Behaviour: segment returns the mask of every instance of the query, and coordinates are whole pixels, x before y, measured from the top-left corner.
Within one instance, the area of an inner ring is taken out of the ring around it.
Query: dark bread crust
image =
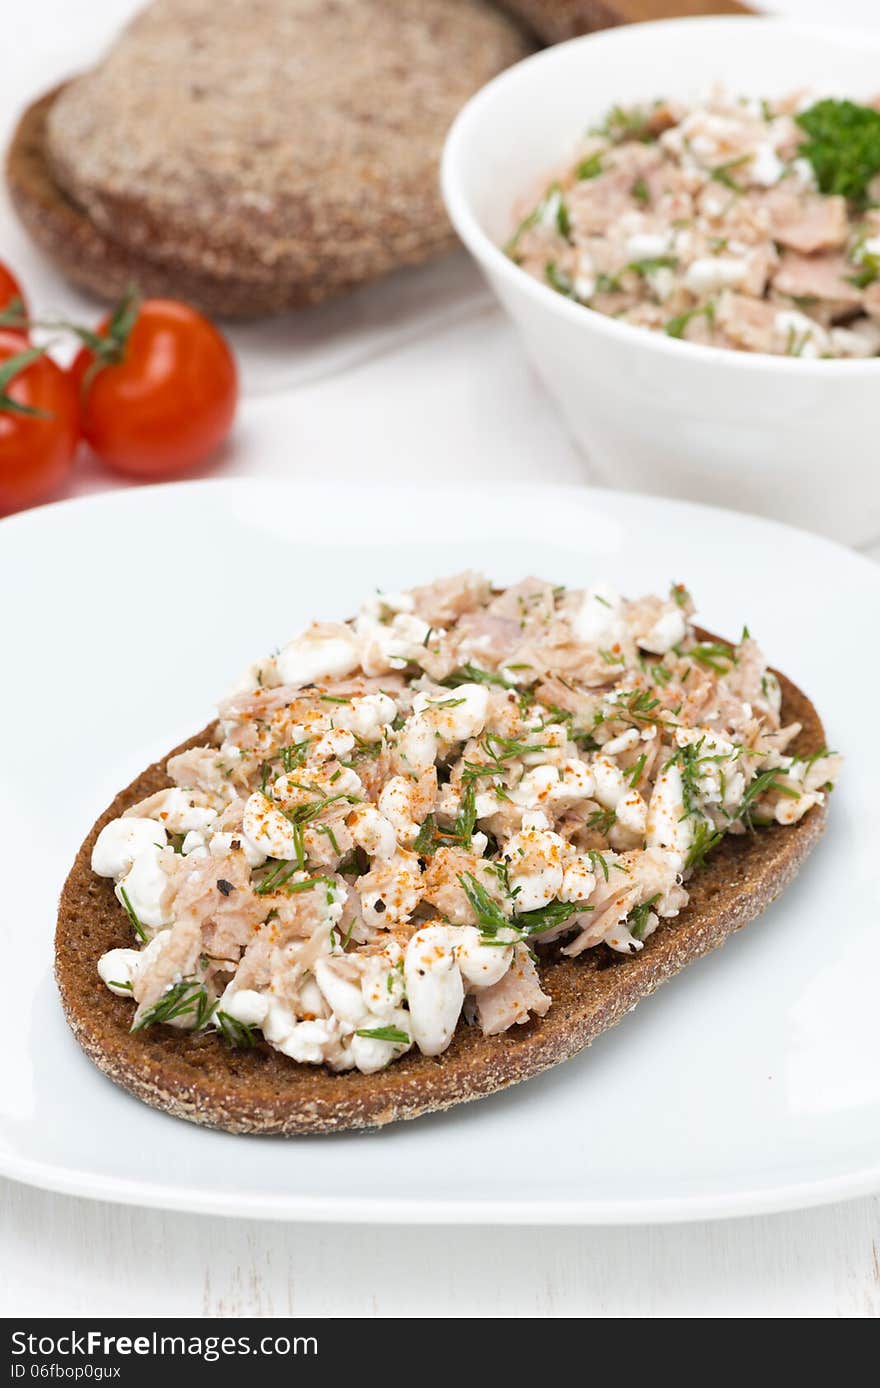
[[[620,25],[678,17],[729,14],[753,14],[753,9],[735,0],[494,0],[499,7],[531,28],[542,41],[552,45],[586,33]]]
[[[110,948],[131,945],[130,931],[108,880],[97,878],[90,870],[91,847],[104,824],[147,795],[169,784],[163,763],[155,763],[115,798],[83,843],[61,894],[56,937],[56,977],[67,1019],[82,1049],[107,1076],[142,1100],[177,1117],[232,1132],[291,1135],[370,1128],[440,1110],[499,1090],[572,1057],[684,966],[712,950],[762,912],[789,884],[824,831],[824,808],[813,808],[796,826],[763,828],[754,835],[728,836],[689,885],[690,901],[676,921],[655,931],[639,955],[625,958],[601,947],[570,961],[549,953],[541,964],[542,983],[554,1000],[548,1015],[499,1036],[484,1037],[477,1028],[459,1027],[447,1052],[435,1059],[411,1052],[379,1074],[333,1074],[322,1067],[299,1065],[262,1044],[251,1051],[231,1051],[214,1035],[197,1038],[166,1027],[130,1034],[131,1002],[111,994],[97,979],[96,959]],[[825,746],[824,731],[816,709],[798,688],[780,674],[784,720],[804,725],[794,749],[805,756]],[[213,724],[182,745],[188,747],[209,742]]]

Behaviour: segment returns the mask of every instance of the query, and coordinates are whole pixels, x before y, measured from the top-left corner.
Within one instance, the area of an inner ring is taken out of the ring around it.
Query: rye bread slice
[[[728,836],[689,884],[690,901],[675,922],[661,925],[636,957],[624,957],[602,947],[567,961],[551,947],[542,952],[541,981],[554,1003],[545,1017],[488,1038],[477,1029],[460,1025],[447,1052],[435,1059],[411,1052],[379,1074],[333,1074],[325,1068],[297,1064],[261,1043],[252,1050],[229,1050],[215,1034],[198,1037],[164,1026],[131,1034],[132,1003],[110,993],[97,977],[97,958],[111,948],[131,945],[130,931],[108,880],[97,878],[90,870],[91,849],[102,826],[142,798],[169,784],[163,763],[155,763],[114,799],[83,843],[61,894],[56,937],[56,977],[68,1022],[85,1054],[112,1080],[142,1100],[177,1117],[230,1132],[293,1135],[370,1128],[440,1110],[487,1095],[571,1058],[680,969],[723,943],[726,937],[758,916],[790,883],[824,830],[824,808],[813,808],[796,826],[763,828],[752,835]],[[806,756],[825,746],[824,731],[815,707],[796,686],[780,674],[784,721],[803,724],[795,749]],[[212,740],[212,724],[175,751]]]
[[[32,234],[75,280],[105,297],[117,295],[123,275],[151,293],[174,293],[224,317],[263,314],[317,302],[398,268],[427,260],[455,244],[437,184],[439,157],[447,127],[465,100],[492,76],[533,49],[519,25],[482,0],[226,0],[155,0],[128,26],[101,62],[30,108],[16,132],[7,163],[13,200]],[[74,246],[66,243],[75,222]]]
[[[46,154],[46,123],[55,99],[64,89],[63,84],[31,104],[23,113],[14,132],[6,158],[6,182],[19,218],[35,242],[71,282],[102,300],[118,301],[133,282],[145,297],[181,299],[215,318],[246,319],[301,307],[308,301],[297,286],[268,283],[262,286],[234,278],[186,271],[180,266],[156,264],[143,255],[132,252],[99,230],[82,210],[62,192],[53,179]]]

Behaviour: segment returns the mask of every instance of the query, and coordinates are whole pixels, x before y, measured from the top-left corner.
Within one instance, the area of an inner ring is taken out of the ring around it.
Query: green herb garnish
[[[632,140],[644,143],[653,143],[656,139],[656,134],[650,123],[650,112],[638,107],[625,108],[615,104],[610,110],[603,125],[596,130],[596,134],[604,135],[616,143]],[[655,107],[663,103],[656,102]]]
[[[668,320],[664,325],[664,332],[672,338],[681,339],[691,321],[701,316],[705,317],[711,327],[714,323],[715,304],[710,302],[704,305],[684,312]]]
[[[471,779],[465,784],[461,795],[459,811],[454,824],[452,833],[455,839],[464,847],[469,847],[475,830],[477,817],[476,810],[476,783]]]
[[[565,923],[573,916],[594,909],[583,902],[572,902],[552,901],[543,907],[514,916],[512,924],[526,936],[531,937],[545,933]]]
[[[595,850],[588,850],[588,854],[594,874],[598,877],[597,864],[603,875],[606,882],[609,880],[609,871],[607,861],[603,855]]]
[[[599,151],[583,158],[575,167],[575,176],[580,181],[590,180],[602,173],[602,156]]]
[[[477,923],[484,935],[495,936],[499,929],[506,929],[510,924],[508,918],[482,884],[470,873],[461,873],[458,878],[477,919]]]
[[[646,763],[647,757],[645,753],[642,753],[630,769],[625,773],[625,777],[631,786],[635,787],[640,779]]]
[[[281,889],[295,872],[299,870],[299,864],[295,861],[284,860],[277,863],[263,879],[254,889],[256,895],[266,895]]]
[[[631,935],[638,940],[642,938],[652,906],[659,898],[660,893],[656,894],[632,910],[627,917],[625,923]]]
[[[538,203],[521,221],[504,247],[505,254],[515,259],[518,244],[523,235],[542,221],[549,218],[554,200],[556,201],[554,217],[557,229],[562,236],[568,239],[570,229],[567,212],[559,183],[554,183],[548,189],[544,196]]]
[[[123,907],[131,925],[140,940],[146,942],[149,938],[145,929],[134,910],[125,888],[120,884],[118,888]]]
[[[656,256],[630,262],[625,266],[623,272],[632,271],[643,277],[664,268],[675,269],[678,263],[675,257],[668,255]]]
[[[497,685],[508,690],[515,687],[496,672],[486,670],[468,663],[453,672],[441,682],[445,687],[454,688],[466,683],[474,683],[486,685]]]
[[[360,1037],[403,1045],[410,1044],[410,1036],[400,1028],[390,1025],[371,1029],[358,1029],[355,1034]]]
[[[608,833],[617,821],[617,815],[613,809],[601,808],[591,813],[586,822],[588,828],[607,837]]]
[[[794,118],[808,137],[797,152],[813,166],[820,192],[841,195],[857,206],[864,207],[869,201],[868,187],[871,181],[880,171],[880,111],[851,101],[828,98],[818,102]]]
[[[301,742],[289,745],[282,748],[272,756],[263,761],[261,765],[261,790],[265,795],[272,768],[276,762],[280,762],[283,771],[286,775],[303,765],[311,739],[306,738]]]
[[[753,813],[755,801],[774,790],[787,798],[800,799],[800,791],[782,783],[778,777],[785,774],[780,768],[771,768],[757,774],[750,783],[736,812],[731,816],[732,820],[740,819],[747,828],[754,827]]]
[[[687,658],[719,674],[727,674],[736,662],[735,652],[731,647],[723,643],[698,643],[689,648],[675,648],[675,654]]]
[[[566,297],[576,300],[577,296],[572,279],[569,275],[558,269],[555,262],[550,261],[545,264],[545,277],[548,284],[558,293]]]
[[[859,268],[856,273],[851,276],[846,277],[848,282],[860,289],[866,288],[877,280],[880,275],[880,256],[863,252],[859,264]]]
[[[131,1031],[135,1032],[158,1023],[169,1023],[177,1018],[193,1016],[192,1030],[203,1030],[210,1020],[216,1005],[216,1000],[212,999],[203,984],[193,980],[182,980],[170,987],[154,1006],[148,1009],[131,1027]]]
[[[693,839],[685,859],[685,870],[695,869],[702,867],[709,853],[721,842],[724,837],[723,831],[715,828],[708,820],[701,818],[695,822]]]
[[[430,855],[434,852],[437,833],[436,821],[433,814],[429,813],[423,822],[413,844],[413,851],[420,856]]]
[[[242,1022],[223,1011],[217,1011],[215,1019],[225,1044],[235,1048],[253,1048],[256,1044],[256,1038],[254,1030],[251,1026]]]
[[[743,192],[742,186],[733,179],[732,172],[751,161],[752,155],[747,153],[724,163],[710,170],[710,178],[735,192]]]

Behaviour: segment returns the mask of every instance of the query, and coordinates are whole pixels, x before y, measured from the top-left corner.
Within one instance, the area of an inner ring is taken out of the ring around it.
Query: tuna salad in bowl
[[[877,37],[755,17],[669,21],[591,34],[529,58],[488,85],[461,112],[448,137],[443,166],[444,191],[452,221],[519,329],[530,357],[585,453],[595,480],[758,511],[858,544],[880,535],[880,488],[866,406],[880,378],[880,121]]]
[[[870,105],[798,92],[780,100],[737,97],[720,90],[694,104],[657,99],[645,106],[612,108],[600,126],[589,131],[572,164],[553,178],[515,227],[505,249],[513,261],[554,291],[621,322],[666,333],[670,337],[736,350],[824,358],[866,358],[880,354],[880,100]]]

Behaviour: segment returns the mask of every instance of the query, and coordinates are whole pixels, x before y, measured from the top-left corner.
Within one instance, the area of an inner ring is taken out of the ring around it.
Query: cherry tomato
[[[27,314],[27,306],[25,298],[17,279],[4,264],[0,261],[0,314],[11,308],[16,300],[20,303],[23,313]],[[13,331],[21,337],[27,338],[26,329],[12,328],[6,327],[4,331]]]
[[[76,394],[69,376],[46,356],[38,356],[6,381],[2,379],[11,359],[31,350],[17,332],[0,331],[0,491],[0,513],[16,510],[41,500],[56,488],[71,468],[79,437],[79,418]]]
[[[237,376],[234,358],[223,336],[204,316],[186,305],[168,300],[145,300],[140,306],[133,323],[120,327],[124,310],[102,321],[96,333],[109,343],[109,365],[98,364],[89,346],[80,350],[70,370],[80,395],[83,434],[96,454],[113,469],[140,478],[168,476],[186,471],[203,461],[224,439],[232,425],[237,402]]]

